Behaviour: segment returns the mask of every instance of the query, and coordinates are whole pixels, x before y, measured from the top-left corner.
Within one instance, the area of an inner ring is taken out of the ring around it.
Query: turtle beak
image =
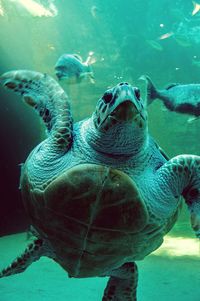
[[[138,114],[138,111],[136,107],[131,101],[132,100],[127,99],[117,106],[115,110],[108,116],[111,118],[113,118],[119,121],[132,121],[134,117]]]
[[[141,118],[144,122],[146,119],[146,117],[142,99],[140,97],[140,92],[138,88],[134,87],[133,87],[127,83],[121,83],[116,86],[116,87],[113,94],[113,98],[110,104],[110,107],[111,111],[108,115],[109,118],[113,118],[121,122],[125,121],[126,122],[134,122],[137,118],[137,122]]]
[[[110,109],[111,107],[112,112],[117,112],[119,108],[119,111],[121,111],[123,107],[123,109],[124,113],[127,109],[127,111],[132,111],[133,113],[132,115],[138,114],[141,110],[141,101],[139,91],[140,90],[134,87],[133,87],[127,83],[121,83],[116,86],[114,91],[112,100],[110,104]]]

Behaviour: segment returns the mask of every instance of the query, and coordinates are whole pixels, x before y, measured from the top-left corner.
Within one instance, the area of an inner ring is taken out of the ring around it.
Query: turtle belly
[[[118,231],[112,231],[104,229],[95,229],[92,227],[88,231],[88,227],[81,225],[76,222],[69,219],[68,222],[68,230],[64,231],[56,229],[56,231],[52,230],[51,234],[49,234],[49,229],[41,228],[44,232],[48,232],[48,239],[56,256],[55,260],[68,272],[69,276],[78,278],[99,276],[107,274],[111,270],[120,266],[125,262],[132,261],[136,258],[140,258],[143,253],[144,249],[143,239],[139,242],[137,235],[134,235],[134,240],[132,235]]]
[[[50,236],[48,238],[56,255],[56,260],[68,273],[70,277],[82,278],[85,277],[94,277],[108,274],[112,270],[119,267],[126,262],[144,259],[143,258],[148,254],[158,247],[162,242],[162,238],[158,235],[159,239],[151,238],[150,240],[141,233],[135,234],[129,234],[118,231],[112,231],[104,229],[95,229],[91,227],[88,232],[88,228],[80,225],[78,226],[76,222],[69,220],[70,228],[74,227],[74,232],[64,232],[62,231],[54,233]],[[80,231],[84,236],[80,237]]]
[[[136,250],[142,249],[142,238],[140,243],[134,243],[133,235],[137,235],[144,229],[148,222],[149,216],[144,201],[143,201],[135,184],[128,175],[118,170],[103,166],[91,164],[83,164],[72,168],[64,172],[49,184],[45,190],[31,189],[28,179],[25,176],[22,185],[25,206],[31,219],[31,222],[40,234],[48,239],[55,254],[55,259],[72,277],[82,277],[97,276],[103,274],[107,271],[120,265],[129,258],[134,257],[134,253],[139,253]]]
[[[119,267],[126,262],[141,260],[146,256],[159,247],[163,241],[160,229],[157,225],[149,225],[144,228],[144,230],[137,233],[128,232],[111,229],[100,228],[84,224],[77,220],[61,215],[56,217],[59,218],[55,220],[55,213],[49,210],[46,214],[46,221],[42,220],[37,220],[35,225],[42,236],[46,236],[52,247],[53,252],[56,256],[55,261],[61,265],[68,273],[70,277],[82,278],[85,277],[94,277],[108,274],[109,271]]]

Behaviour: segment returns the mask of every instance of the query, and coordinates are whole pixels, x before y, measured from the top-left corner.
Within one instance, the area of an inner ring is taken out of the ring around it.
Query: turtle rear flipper
[[[3,74],[0,78],[0,82],[2,82],[4,86],[23,96],[25,102],[29,105],[35,108],[46,125],[47,131],[49,134],[49,141],[50,145],[57,149],[61,151],[66,151],[70,146],[72,142],[72,120],[69,101],[67,96],[65,92],[55,80],[46,74],[41,73],[27,70],[18,70],[16,71],[11,71]]]
[[[33,262],[39,260],[41,256],[48,256],[47,248],[45,245],[45,244],[44,240],[40,239],[36,239],[30,244],[29,245],[22,255],[20,256],[11,263],[7,268],[3,269],[0,273],[0,278],[24,272]]]
[[[138,279],[138,272],[137,265],[133,262],[128,262],[123,265],[117,269],[113,270],[110,274],[110,278],[104,291],[104,295],[102,301],[108,301],[112,300],[121,301],[136,301],[137,297],[136,295],[136,291]]]

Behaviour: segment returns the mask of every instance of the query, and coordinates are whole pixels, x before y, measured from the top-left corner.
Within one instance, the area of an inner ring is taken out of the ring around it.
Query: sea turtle
[[[160,246],[163,241],[163,237],[172,227],[176,221],[182,202],[180,196],[184,197],[191,214],[191,223],[197,237],[200,237],[200,157],[192,155],[181,155],[168,160],[148,132],[147,113],[138,88],[125,82],[107,90],[99,100],[91,118],[73,124],[68,97],[64,91],[55,80],[48,75],[32,71],[21,70],[6,72],[1,78],[3,85],[19,94],[23,95],[25,102],[36,109],[46,125],[48,137],[31,152],[23,167],[21,177],[21,187],[24,204],[37,237],[28,247],[23,254],[19,257],[8,267],[1,271],[0,278],[22,272],[34,261],[43,256],[48,256],[61,265],[68,273],[70,277],[79,277],[110,276],[102,301],[136,301],[137,275],[138,275],[136,261],[142,259]]]

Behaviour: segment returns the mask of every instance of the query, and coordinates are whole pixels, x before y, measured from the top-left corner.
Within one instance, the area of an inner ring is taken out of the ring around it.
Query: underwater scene
[[[200,2],[187,0],[142,0],[0,0],[0,97],[1,101],[0,118],[1,127],[0,242],[0,301],[65,301],[200,301],[200,84]]]

